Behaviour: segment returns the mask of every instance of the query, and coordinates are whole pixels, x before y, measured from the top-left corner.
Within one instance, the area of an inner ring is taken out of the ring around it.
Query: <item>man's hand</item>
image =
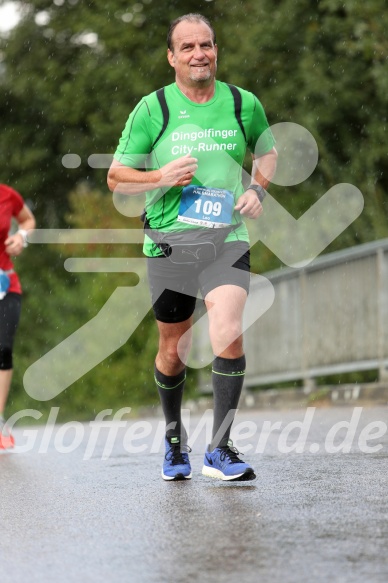
[[[263,211],[263,207],[255,191],[248,189],[245,193],[240,196],[234,210],[240,211],[240,214],[249,218],[255,219],[261,215]]]
[[[5,240],[5,250],[8,255],[12,256],[16,256],[20,255],[23,250],[24,246],[24,241],[23,237],[20,233],[16,233]]]
[[[185,155],[167,164],[159,169],[152,170],[144,172],[131,167],[125,166],[114,159],[108,173],[108,186],[111,191],[129,195],[137,195],[158,188],[178,186],[185,186],[190,184],[198,167],[198,160],[189,155]]]
[[[198,167],[198,160],[187,154],[163,166],[159,171],[161,174],[160,186],[167,186],[171,187],[176,186],[186,186],[190,184]]]

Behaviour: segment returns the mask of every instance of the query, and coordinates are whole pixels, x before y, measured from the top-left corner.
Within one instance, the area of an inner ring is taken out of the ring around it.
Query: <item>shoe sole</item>
[[[163,470],[161,474],[163,479],[167,481],[181,481],[189,479],[193,478],[192,477],[192,473],[186,476],[181,473],[179,473],[175,476],[168,476],[163,473]]]
[[[254,469],[249,468],[242,473],[237,475],[227,476],[220,470],[206,466],[203,466],[202,473],[204,476],[209,477],[216,479],[220,479],[224,481],[250,481],[256,479],[256,475],[253,470]]]

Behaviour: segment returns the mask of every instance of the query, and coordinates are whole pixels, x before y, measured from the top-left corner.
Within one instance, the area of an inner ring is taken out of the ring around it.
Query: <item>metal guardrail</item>
[[[318,257],[309,265],[300,269],[286,268],[263,274],[274,286],[275,298],[271,308],[254,323],[244,334],[247,363],[245,386],[250,387],[302,379],[307,385],[319,376],[365,370],[379,370],[379,380],[387,380],[388,373],[388,238]],[[250,293],[256,293],[253,285]]]

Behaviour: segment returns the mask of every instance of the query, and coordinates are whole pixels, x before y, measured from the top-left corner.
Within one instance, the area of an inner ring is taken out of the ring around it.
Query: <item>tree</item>
[[[178,2],[172,2],[168,13],[161,3],[147,0],[130,5],[122,0],[109,0],[105,2],[73,2],[38,0],[24,2],[25,10],[21,22],[0,44],[3,71],[0,77],[0,116],[3,121],[0,146],[7,163],[3,178],[31,198],[37,215],[45,226],[62,225],[66,207],[67,194],[78,181],[88,180],[91,185],[105,189],[106,170],[96,171],[87,166],[89,155],[97,153],[113,153],[122,129],[130,111],[141,96],[173,79],[165,58],[166,51],[165,40],[170,18],[177,10]],[[81,163],[78,168],[64,168],[61,158],[68,153],[80,155]],[[199,10],[196,2],[186,2],[187,9]]]
[[[387,187],[385,150],[387,98],[387,45],[385,35],[388,17],[382,0],[340,2],[336,0],[281,0],[204,2],[171,2],[167,12],[162,3],[146,0],[131,5],[121,0],[91,3],[32,0],[24,4],[28,9],[18,27],[1,43],[3,72],[1,77],[0,112],[3,122],[0,146],[7,162],[3,179],[12,183],[31,198],[45,227],[63,221],[68,193],[78,181],[88,180],[91,187],[105,190],[105,170],[90,169],[87,158],[94,153],[112,154],[129,113],[139,98],[174,79],[165,57],[165,38],[170,20],[183,12],[198,11],[210,17],[216,29],[219,46],[219,77],[252,90],[263,101],[270,123],[293,121],[306,127],[316,138],[320,151],[320,165],[307,183],[292,189],[271,189],[295,216],[302,213],[326,190],[338,182],[350,181],[361,189],[366,198],[365,213],[333,246],[337,248],[387,235],[385,191]],[[80,155],[81,163],[78,168],[63,168],[62,157],[66,152]]]

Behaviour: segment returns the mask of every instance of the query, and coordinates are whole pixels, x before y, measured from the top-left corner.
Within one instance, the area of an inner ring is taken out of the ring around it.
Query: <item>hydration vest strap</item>
[[[241,116],[242,99],[240,91],[238,90],[236,86],[229,84],[228,85],[228,86],[233,96],[235,109],[235,116],[237,120],[241,130],[244,136],[245,141],[247,141],[246,134],[242,121]]]
[[[163,124],[161,130],[159,134],[153,143],[151,147],[153,149],[165,131],[168,124],[169,118],[169,111],[166,100],[164,88],[160,88],[156,93],[158,99],[162,110],[163,118]]]

